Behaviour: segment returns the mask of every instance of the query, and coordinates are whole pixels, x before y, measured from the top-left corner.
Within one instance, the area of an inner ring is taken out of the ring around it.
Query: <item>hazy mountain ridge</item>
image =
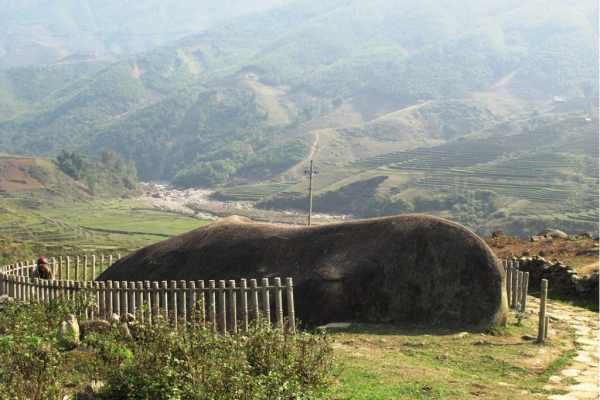
[[[597,81],[598,29],[590,15],[599,8],[593,1],[502,1],[489,5],[473,0],[466,3],[431,1],[424,2],[303,0],[266,12],[238,17],[204,33],[190,36],[168,47],[136,57],[65,63],[43,67],[16,68],[0,73],[0,141],[5,151],[29,155],[56,155],[66,144],[97,159],[99,150],[106,146],[135,161],[142,179],[173,179],[187,185],[216,185],[238,178],[245,180],[271,179],[305,159],[312,146],[324,169],[360,157],[449,140],[519,118],[553,110],[552,97],[585,98],[581,84]]]
[[[184,1],[178,0],[166,2],[153,0],[101,1],[92,0],[72,1],[61,0],[42,2],[30,0],[18,1],[9,0],[2,5],[0,15],[0,69],[31,64],[47,64],[72,54],[83,54],[94,55],[132,53],[151,50],[187,35],[199,32],[238,15],[260,11],[286,4],[292,0],[260,0],[249,2],[227,0],[216,2],[209,0]]]

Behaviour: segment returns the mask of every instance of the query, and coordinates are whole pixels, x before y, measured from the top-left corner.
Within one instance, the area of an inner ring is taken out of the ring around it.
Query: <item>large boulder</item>
[[[547,228],[539,232],[537,235],[538,236],[546,237],[556,239],[564,239],[568,238],[568,234],[562,231],[554,229]]]
[[[230,217],[142,249],[118,261],[99,276],[99,281],[228,280],[293,277],[296,316],[302,321],[311,325],[335,321],[354,320],[385,323],[410,323],[467,330],[482,330],[505,323],[508,310],[503,282],[504,272],[498,260],[483,241],[461,225],[435,217],[413,214],[307,227],[297,227],[255,223],[244,217]]]

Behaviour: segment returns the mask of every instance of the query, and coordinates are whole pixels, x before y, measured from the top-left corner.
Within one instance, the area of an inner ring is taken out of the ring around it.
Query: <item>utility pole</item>
[[[312,180],[313,174],[316,174],[316,171],[314,171],[313,166],[313,162],[311,159],[310,163],[310,167],[308,172],[310,176],[309,177],[309,190],[308,188],[309,195],[308,216],[308,226],[311,226],[312,206]],[[304,173],[307,173],[306,169]]]

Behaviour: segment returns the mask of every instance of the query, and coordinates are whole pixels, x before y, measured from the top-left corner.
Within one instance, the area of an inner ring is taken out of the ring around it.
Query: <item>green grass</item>
[[[536,394],[553,394],[564,393],[559,390],[549,391],[544,388],[548,376],[567,365],[573,353],[571,332],[566,324],[553,324],[558,333],[543,347],[533,341],[524,341],[521,336],[535,334],[537,321],[534,314],[527,314],[521,325],[515,316],[511,317],[507,327],[484,333],[458,334],[454,332],[434,331],[407,326],[391,326],[354,323],[347,332],[333,334],[335,354],[342,366],[338,374],[338,384],[333,399],[459,399],[480,396],[484,398],[513,399],[519,392],[522,399],[535,398]],[[542,371],[531,367],[533,359],[555,352],[557,356],[542,360]]]
[[[53,208],[51,204],[41,209],[26,210],[19,207],[7,207],[0,215],[0,239],[5,242],[0,258],[5,263],[11,263],[18,260],[16,253],[27,254],[27,258],[36,258],[41,254],[50,257],[55,256],[105,254],[120,252],[124,254],[136,249],[200,227],[210,222],[171,212],[150,209],[138,200],[101,200],[93,202],[77,202]]]
[[[142,203],[136,200],[112,200],[93,203],[77,203],[66,207],[40,211],[40,215],[52,219],[58,219],[67,224],[101,232],[146,235],[160,235],[173,236],[205,225],[209,221],[203,221],[183,215],[148,208]]]

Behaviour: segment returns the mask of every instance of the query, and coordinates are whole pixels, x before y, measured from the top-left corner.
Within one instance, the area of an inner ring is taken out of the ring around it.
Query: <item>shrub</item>
[[[302,333],[292,334],[284,326],[273,327],[264,320],[253,322],[248,332],[220,335],[210,325],[205,328],[198,322],[191,322],[176,329],[160,317],[151,323],[142,321],[130,327],[134,340],[125,340],[116,328],[86,333],[85,343],[93,348],[94,352],[68,351],[59,346],[55,337],[59,325],[70,312],[83,315],[82,310],[89,305],[90,296],[80,293],[74,300],[58,299],[45,306],[35,301],[27,303],[8,303],[0,313],[0,356],[3,361],[0,365],[0,398],[42,400],[78,396],[92,380],[104,382],[97,398],[116,399],[321,399],[328,397],[334,370],[334,362],[330,339],[327,335]]]
[[[173,329],[164,321],[140,329],[146,333],[132,342],[121,341],[120,347],[114,344],[120,341],[116,336],[109,341],[96,341],[107,371],[111,371],[104,394],[111,399],[253,399],[289,398],[318,399],[326,397],[333,368],[332,349],[328,337],[304,333],[292,334],[283,327],[272,327],[261,319],[244,334],[220,335],[195,323],[188,324],[188,329]],[[131,350],[131,357],[122,357],[125,348]]]

